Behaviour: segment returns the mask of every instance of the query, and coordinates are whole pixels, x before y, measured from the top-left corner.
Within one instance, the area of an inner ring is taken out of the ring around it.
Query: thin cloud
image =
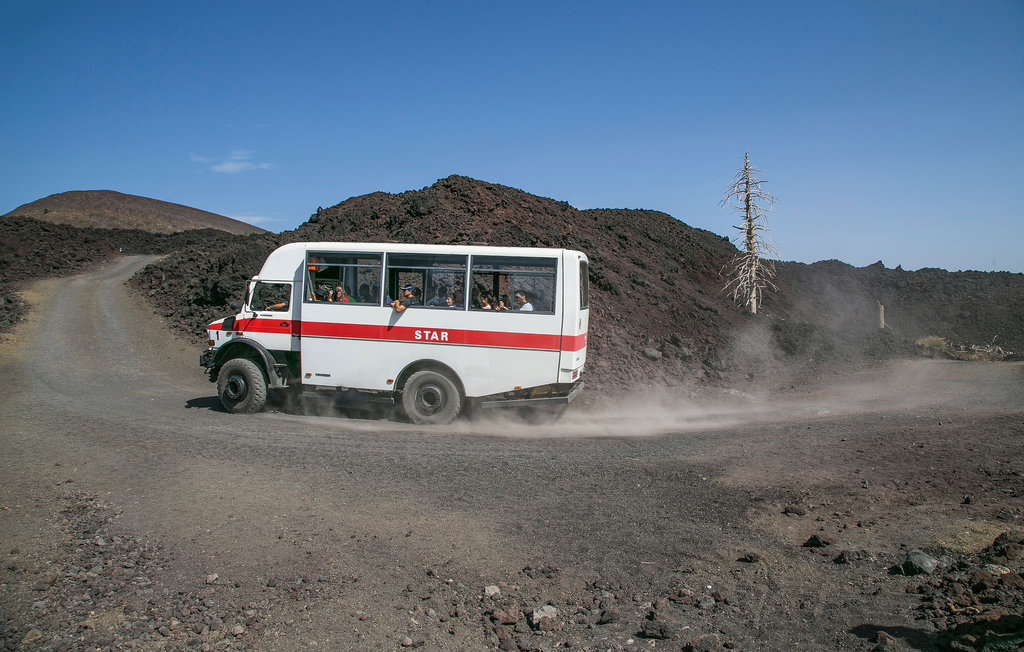
[[[249,224],[256,225],[269,224],[278,221],[276,218],[261,216],[233,215],[232,218]]]
[[[213,171],[228,174],[236,174],[253,170],[263,170],[274,169],[274,164],[267,162],[259,162],[254,160],[254,152],[247,150],[234,150],[227,157],[209,168]],[[211,160],[193,155],[193,160],[209,162]]]

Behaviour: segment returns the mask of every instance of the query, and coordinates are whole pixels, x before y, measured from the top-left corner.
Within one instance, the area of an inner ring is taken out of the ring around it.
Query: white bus
[[[263,409],[268,390],[298,387],[329,390],[397,405],[414,424],[451,423],[469,403],[479,406],[556,406],[568,404],[582,390],[589,316],[588,258],[578,250],[446,245],[314,242],[286,244],[272,252],[250,284],[239,313],[208,325],[208,347],[200,359],[228,412],[251,413]]]

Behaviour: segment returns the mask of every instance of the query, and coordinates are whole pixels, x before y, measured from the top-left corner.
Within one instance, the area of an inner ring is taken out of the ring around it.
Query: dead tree
[[[766,182],[759,178],[760,170],[750,164],[749,153],[745,153],[744,165],[734,178],[728,190],[720,203],[722,207],[727,205],[743,216],[743,224],[733,227],[741,233],[734,241],[740,251],[722,270],[729,280],[725,288],[730,291],[735,302],[744,304],[752,314],[756,314],[766,289],[777,290],[772,281],[775,275],[773,259],[778,257],[776,247],[767,225],[767,214],[773,211],[773,205],[779,203],[777,199],[760,187]]]

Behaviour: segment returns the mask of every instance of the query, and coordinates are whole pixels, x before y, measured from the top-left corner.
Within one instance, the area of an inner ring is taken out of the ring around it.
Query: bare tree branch
[[[779,258],[776,246],[767,225],[767,215],[773,212],[773,206],[780,202],[772,195],[761,188],[760,170],[750,164],[749,153],[745,153],[744,165],[733,179],[719,206],[728,206],[743,215],[742,224],[733,227],[742,233],[735,241],[740,251],[727,265],[729,280],[724,289],[731,290],[733,300],[746,306],[752,314],[757,314],[765,289],[778,290],[772,281],[775,275],[774,262],[767,258]]]

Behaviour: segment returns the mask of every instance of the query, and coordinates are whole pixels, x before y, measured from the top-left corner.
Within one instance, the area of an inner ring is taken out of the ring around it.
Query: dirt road
[[[1024,371],[1021,366],[909,361],[824,380],[776,376],[772,387],[699,398],[599,397],[554,428],[527,428],[488,414],[481,420],[428,431],[402,423],[273,412],[248,417],[225,414],[197,364],[199,351],[175,339],[123,284],[151,258],[133,257],[89,275],[40,283],[27,296],[37,308],[29,321],[1,344],[0,455],[0,623],[8,649],[466,649],[733,649],[869,649],[890,634],[902,649],[939,649],[947,643],[942,620],[921,611],[920,578],[889,574],[912,547],[955,560],[979,552],[1003,531],[1020,538],[1024,476]],[[802,545],[814,534],[829,543],[817,549]]]

